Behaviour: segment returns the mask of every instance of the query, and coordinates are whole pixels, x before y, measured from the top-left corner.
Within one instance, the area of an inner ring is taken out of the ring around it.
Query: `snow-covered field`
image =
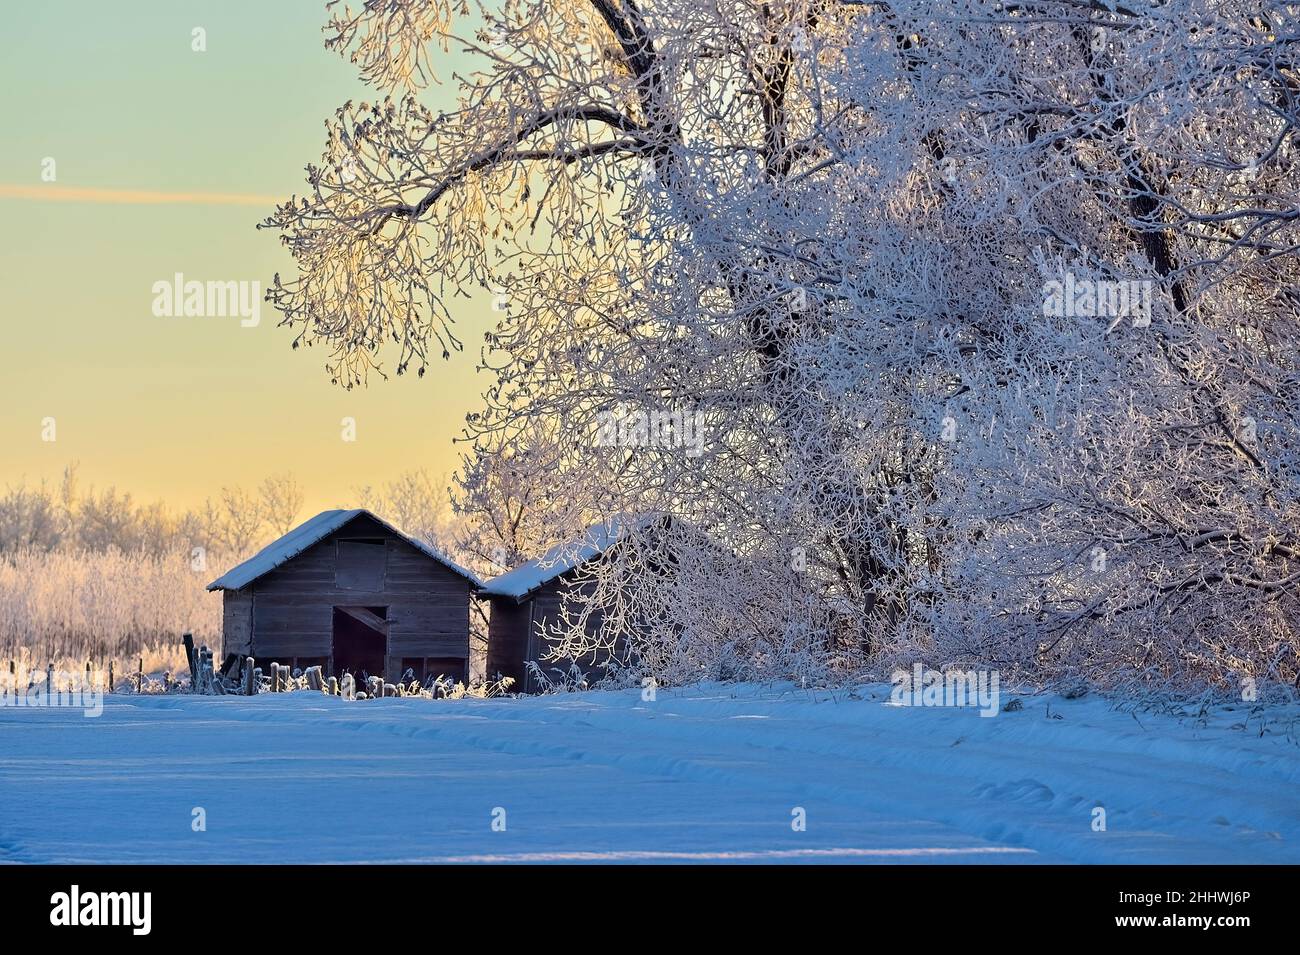
[[[100,718],[84,718],[79,710],[0,708],[0,862],[199,862],[691,861],[1300,863],[1300,723],[1295,712],[1275,711],[1262,723],[1245,708],[1215,710],[1203,720],[1118,711],[1099,698],[1026,697],[1023,710],[982,719],[976,710],[889,706],[887,685],[834,694],[775,686],[711,686],[660,692],[652,703],[633,691],[491,701],[382,700],[356,703],[305,693],[251,698],[111,697]],[[1093,831],[1098,806],[1105,809],[1106,831]],[[206,819],[206,831],[192,831],[197,808]],[[798,806],[806,816],[806,831],[794,831]]]

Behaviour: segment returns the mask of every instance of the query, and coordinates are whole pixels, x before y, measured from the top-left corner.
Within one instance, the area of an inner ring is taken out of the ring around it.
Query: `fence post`
[[[186,651],[188,667],[190,672],[192,691],[197,689],[198,675],[199,677],[192,632],[187,631],[182,634],[182,642]]]
[[[48,663],[47,666],[45,691],[47,700],[53,695],[53,672],[54,668],[52,663]]]

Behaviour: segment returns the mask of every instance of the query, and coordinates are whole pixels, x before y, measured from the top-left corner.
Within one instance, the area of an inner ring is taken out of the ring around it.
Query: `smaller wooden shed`
[[[463,680],[468,676],[470,597],[482,583],[470,572],[364,509],[323,511],[208,585],[208,591],[223,591],[223,653],[255,657],[263,667],[273,661],[295,667],[322,666],[327,674],[365,674],[397,680],[410,668],[418,679],[441,674]]]
[[[547,635],[551,625],[558,623],[564,600],[584,585],[580,570],[590,562],[606,558],[626,535],[652,529],[658,533],[675,524],[665,515],[619,518],[592,526],[574,540],[554,546],[544,554],[484,583],[475,596],[490,603],[486,673],[489,680],[503,675],[514,679],[513,692],[533,693],[542,689],[528,664],[532,662],[545,672],[565,670],[575,662],[585,675],[594,679],[603,675],[601,664],[607,660],[590,657],[571,661],[545,659],[552,645]],[[600,613],[593,613],[587,623],[588,632],[594,633],[601,624]],[[616,656],[624,652],[616,648]]]

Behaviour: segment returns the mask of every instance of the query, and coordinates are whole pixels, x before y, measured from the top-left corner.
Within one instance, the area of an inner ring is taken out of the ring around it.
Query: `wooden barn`
[[[396,680],[409,668],[420,679],[441,674],[464,680],[468,676],[470,599],[481,583],[474,575],[364,509],[326,511],[305,522],[210,584],[208,591],[223,591],[223,642],[225,655],[253,656],[264,669],[272,662],[302,668],[321,664],[327,675],[366,674]]]
[[[601,676],[600,660],[589,658],[573,661],[544,660],[548,648],[547,627],[558,621],[565,596],[583,585],[580,579],[581,568],[589,562],[606,558],[625,534],[651,529],[658,534],[671,527],[680,532],[681,526],[662,516],[634,519],[617,519],[588,528],[578,539],[555,546],[540,557],[527,562],[483,584],[475,596],[490,603],[486,675],[493,680],[498,674],[514,678],[513,692],[533,693],[542,688],[527,664],[533,662],[548,674],[575,661],[587,676]],[[593,614],[587,625],[590,633],[600,626],[599,614]]]

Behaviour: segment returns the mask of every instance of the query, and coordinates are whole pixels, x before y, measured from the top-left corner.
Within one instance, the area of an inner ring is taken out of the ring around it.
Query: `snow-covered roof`
[[[395,534],[412,546],[466,579],[477,589],[483,584],[472,572],[454,562],[433,548],[407,535],[367,510],[358,508],[329,510],[322,512],[287,533],[207,586],[207,590],[238,590],[268,573],[359,517],[367,517]]]
[[[524,563],[494,578],[483,585],[479,594],[485,596],[502,596],[521,600],[551,581],[605,551],[622,537],[657,519],[650,515],[639,518],[616,518],[591,526],[576,539],[556,545],[539,557]]]

